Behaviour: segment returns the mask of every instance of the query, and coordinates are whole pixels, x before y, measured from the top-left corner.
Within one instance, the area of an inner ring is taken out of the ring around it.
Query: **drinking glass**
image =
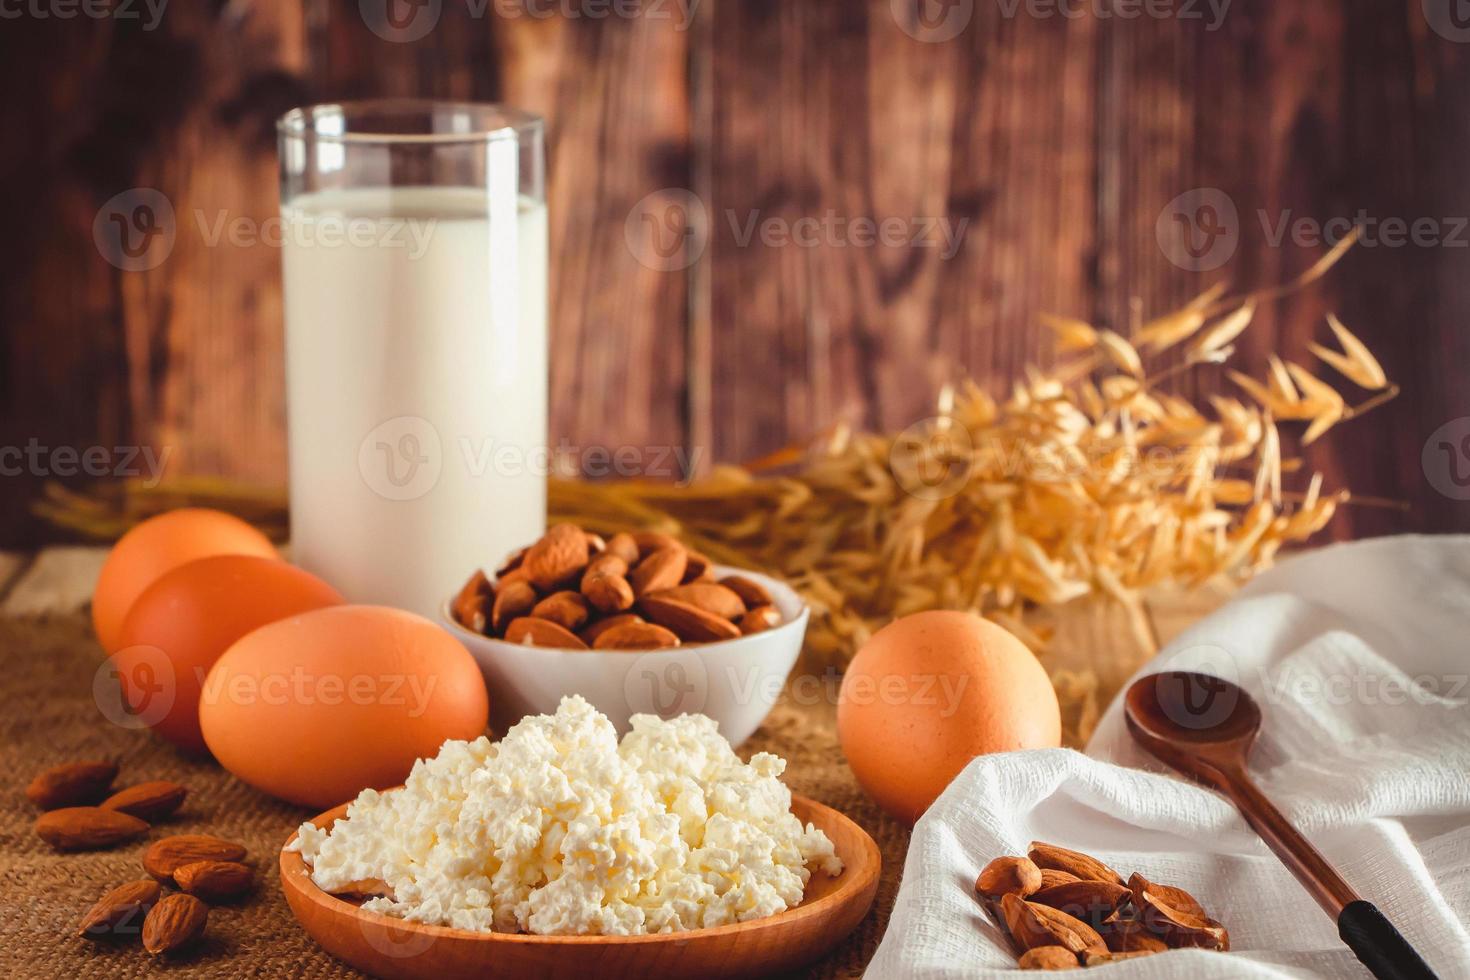
[[[549,459],[547,440],[547,242],[542,121],[534,115],[498,105],[396,100],[319,105],[290,111],[278,123],[280,166],[292,559],[338,588],[352,602],[392,605],[432,617],[470,574],[544,532]]]

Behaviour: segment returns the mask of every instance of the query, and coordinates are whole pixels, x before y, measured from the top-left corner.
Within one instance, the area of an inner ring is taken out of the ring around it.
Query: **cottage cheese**
[[[531,716],[512,728],[501,741],[446,742],[436,758],[417,762],[402,791],[364,791],[329,832],[304,823],[291,847],[302,854],[318,887],[334,892],[363,879],[380,879],[392,886],[393,898],[374,898],[363,907],[414,921],[485,932],[629,935],[710,927],[767,916],[798,905],[813,867],[835,876],[843,869],[826,834],[790,813],[791,793],[779,779],[786,763],[774,754],[757,753],[747,765],[739,760],[710,718],[690,714],[666,721],[650,715],[636,715],[620,745],[611,722],[580,697],[568,697],[553,715]]]

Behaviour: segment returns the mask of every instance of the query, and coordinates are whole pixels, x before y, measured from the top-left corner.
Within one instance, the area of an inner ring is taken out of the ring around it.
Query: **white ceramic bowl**
[[[783,618],[782,624],[765,632],[726,641],[653,651],[557,650],[515,644],[474,633],[452,619],[447,601],[441,609],[441,619],[479,663],[487,684],[493,728],[500,733],[527,714],[554,713],[562,696],[580,694],[611,720],[620,734],[627,732],[632,714],[649,713],[668,718],[687,713],[702,713],[718,721],[720,733],[733,745],[742,743],[758,728],[776,701],[800,653],[810,611],[793,590],[774,579],[742,569],[715,566],[716,577],[739,573],[766,587]]]

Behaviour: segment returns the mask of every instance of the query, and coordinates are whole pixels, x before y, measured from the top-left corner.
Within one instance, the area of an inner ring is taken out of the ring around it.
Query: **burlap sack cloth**
[[[182,977],[357,977],[361,974],[323,953],[297,925],[280,891],[277,869],[278,850],[296,826],[313,813],[270,799],[235,780],[215,765],[183,759],[163,740],[114,725],[101,714],[93,696],[93,681],[102,656],[84,616],[0,620],[0,760],[3,764],[0,825],[0,978],[139,977],[163,974]],[[212,908],[205,940],[187,955],[154,961],[136,941],[116,946],[92,943],[75,936],[79,918],[109,887],[143,876],[140,857],[151,839],[174,833],[206,833],[245,843],[260,879],[255,894],[243,902]],[[854,934],[806,975],[817,977],[857,977],[877,946],[893,902],[908,837],[907,829],[880,812],[858,787],[839,750],[829,708],[782,703],[740,754],[769,750],[789,760],[785,780],[792,789],[846,813],[874,837],[884,854],[882,878],[874,908]],[[140,842],[101,852],[58,854],[37,838],[32,828],[36,813],[22,792],[35,773],[59,762],[111,758],[121,763],[118,787],[153,779],[169,779],[189,787],[189,796],[182,810]]]

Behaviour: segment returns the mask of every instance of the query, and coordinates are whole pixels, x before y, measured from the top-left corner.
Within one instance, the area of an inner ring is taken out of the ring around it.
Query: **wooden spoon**
[[[1143,677],[1131,684],[1125,699],[1126,722],[1132,735],[1143,748],[1174,769],[1229,796],[1247,821],[1316,901],[1338,924],[1340,937],[1379,980],[1438,980],[1432,970],[1374,905],[1362,899],[1255,785],[1247,770],[1247,758],[1261,726],[1262,712],[1248,693],[1232,683],[1210,675],[1171,670]]]

